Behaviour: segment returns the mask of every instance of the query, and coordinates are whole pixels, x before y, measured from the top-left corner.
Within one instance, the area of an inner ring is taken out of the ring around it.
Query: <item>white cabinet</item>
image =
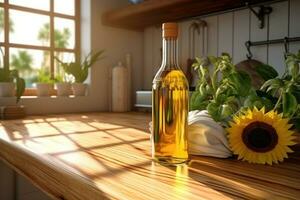
[[[1,161],[0,162],[0,199],[3,200],[13,200],[14,198],[14,171],[12,170],[6,165]]]
[[[20,175],[14,173],[14,171],[1,161],[0,162],[0,200],[50,200],[50,199],[47,195],[42,192],[37,188],[30,183],[26,178]]]

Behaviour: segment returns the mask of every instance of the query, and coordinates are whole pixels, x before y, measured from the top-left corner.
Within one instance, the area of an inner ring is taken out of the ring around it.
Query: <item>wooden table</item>
[[[122,114],[102,113],[28,117],[24,120],[2,121],[0,127],[0,158],[26,177],[34,184],[55,199],[82,199],[86,200],[101,199],[157,199],[161,200],[180,199],[196,200],[197,199],[300,199],[300,151],[292,154],[290,159],[281,164],[273,166],[266,166],[250,164],[232,159],[221,159],[193,156],[190,164],[176,167],[167,167],[152,163],[150,157],[151,148],[149,140],[148,123],[151,117],[147,114],[135,113]]]

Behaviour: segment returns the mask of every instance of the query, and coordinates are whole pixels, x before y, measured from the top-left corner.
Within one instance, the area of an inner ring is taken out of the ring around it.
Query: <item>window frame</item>
[[[81,48],[80,31],[81,22],[80,21],[81,17],[80,0],[74,0],[75,5],[75,11],[74,15],[70,15],[59,13],[54,12],[54,0],[49,0],[50,5],[50,9],[49,11],[32,8],[11,4],[10,5],[9,0],[4,0],[4,2],[0,2],[0,8],[3,8],[4,14],[4,41],[0,43],[0,48],[4,48],[4,67],[10,67],[10,53],[9,55],[10,48],[18,48],[36,50],[42,50],[50,52],[50,68],[51,78],[54,78],[55,66],[54,58],[55,52],[59,52],[74,53],[75,57],[75,62],[80,61],[80,56],[81,52],[80,51]],[[9,11],[10,9],[36,14],[47,16],[50,18],[50,46],[34,45],[13,43],[9,42],[9,26]],[[59,48],[55,47],[54,34],[54,17],[60,17],[58,18],[73,20],[75,25],[74,35],[75,41],[74,48]],[[27,96],[35,96],[36,92],[35,88],[26,88],[24,95]]]

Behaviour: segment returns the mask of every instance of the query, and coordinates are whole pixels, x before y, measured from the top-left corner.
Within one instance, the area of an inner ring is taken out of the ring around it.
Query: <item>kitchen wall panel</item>
[[[245,42],[250,39],[252,41],[258,41],[270,39],[276,39],[283,38],[287,36],[294,37],[300,37],[300,28],[299,24],[300,18],[300,0],[288,0],[271,4],[273,11],[269,18],[266,17],[264,30],[259,28],[259,23],[255,15],[247,9],[245,9],[207,17],[199,17],[207,22],[208,26],[208,35],[207,39],[208,45],[208,55],[219,55],[223,52],[227,52],[231,54],[235,64],[245,59],[247,51],[245,47]],[[158,47],[161,42],[161,28],[152,26],[145,29],[144,38],[144,56],[144,72],[153,71],[151,79],[144,77],[144,90],[151,90],[151,82],[154,75],[160,62],[160,51]],[[280,73],[284,73],[284,48],[283,44],[274,44],[252,47],[253,58],[271,65],[275,67]],[[189,56],[188,46],[189,40],[189,26],[196,19],[191,19],[179,23],[180,30],[179,47],[179,62],[184,70],[186,69],[186,61]],[[195,39],[196,51],[196,56],[203,56],[202,46],[199,35]],[[300,47],[300,42],[289,44],[290,52],[297,52]]]
[[[300,1],[298,0],[291,0],[289,6],[289,36],[292,37],[299,37],[300,35],[300,27],[299,23],[300,19]],[[290,51],[295,53],[296,52],[300,49],[300,42],[298,42],[290,44]]]
[[[233,55],[232,53],[234,63],[237,63],[245,59],[245,55],[247,54],[247,51],[245,47],[245,41],[248,41],[250,37],[250,20],[249,16],[250,12],[249,10],[240,10],[242,11],[238,11],[234,12],[234,16],[233,17],[234,21],[233,44]]]
[[[207,23],[208,29],[208,39],[207,37],[208,49],[207,54],[210,55],[217,55],[218,53],[218,16],[213,16],[209,17],[203,18]]]
[[[288,23],[288,9],[288,1],[284,2],[282,2],[272,5],[273,11],[269,19],[269,39],[271,40],[276,39],[280,39],[288,36],[288,28],[289,30]],[[268,52],[268,63],[276,69],[280,74],[284,73],[284,56],[282,52],[284,52],[284,45],[282,44],[276,44],[272,45],[269,45]]]
[[[259,27],[259,22],[254,14],[255,13],[250,12],[249,21],[250,19],[250,29],[249,31],[250,37],[249,37],[251,41],[258,41],[267,40],[268,38],[268,33],[269,21],[266,16],[265,24],[265,28],[261,29]],[[253,55],[254,58],[262,62],[268,63],[268,46],[266,45],[262,45],[264,46],[259,46],[251,47],[251,48]],[[255,8],[256,11],[259,11],[257,10],[259,9]],[[235,27],[238,28],[240,27]]]
[[[218,16],[218,51],[217,55],[219,56],[224,52],[226,52],[232,55],[233,51],[233,32],[234,34],[233,27],[233,14],[231,11],[230,13],[222,14]]]

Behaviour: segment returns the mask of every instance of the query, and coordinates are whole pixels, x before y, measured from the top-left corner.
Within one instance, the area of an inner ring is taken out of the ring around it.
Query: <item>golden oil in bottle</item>
[[[178,29],[176,23],[165,23],[163,26],[163,59],[162,64],[153,81],[152,94],[152,121],[153,125],[152,140],[152,153],[154,160],[162,163],[171,164],[185,163],[188,159],[187,128],[188,107],[189,89],[187,80],[177,63],[177,37]]]

